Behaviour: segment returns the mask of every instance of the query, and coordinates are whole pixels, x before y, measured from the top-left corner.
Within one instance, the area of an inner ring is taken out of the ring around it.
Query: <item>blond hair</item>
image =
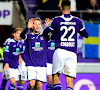
[[[12,38],[14,38],[13,34],[17,32],[17,31],[21,31],[22,33],[23,29],[24,28],[15,28],[12,32],[10,36]]]
[[[34,21],[38,20],[39,21],[42,23],[42,21],[39,17],[35,17],[37,18],[34,18]]]

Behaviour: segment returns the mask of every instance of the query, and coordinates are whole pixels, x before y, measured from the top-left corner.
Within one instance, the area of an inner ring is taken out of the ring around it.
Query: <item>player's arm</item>
[[[9,67],[9,59],[8,61],[9,52],[10,48],[8,44],[4,46],[5,48],[3,50],[4,62],[5,66],[4,67],[4,71],[6,71]]]
[[[81,20],[79,20],[79,29],[78,33],[82,36],[86,38],[88,38],[88,33],[83,25]]]
[[[47,37],[48,35],[48,33],[52,32],[50,33],[54,32],[55,24],[55,19],[53,19],[52,24],[50,19],[46,19],[45,22],[46,28],[43,32],[43,35]]]
[[[84,37],[87,38],[88,38],[88,33],[85,28],[83,31],[79,31],[79,34]]]
[[[21,38],[24,39],[25,39],[25,36],[29,29],[33,28],[34,23],[33,25],[34,21],[34,19],[32,18],[30,19],[29,19],[27,27],[24,29],[20,35]]]

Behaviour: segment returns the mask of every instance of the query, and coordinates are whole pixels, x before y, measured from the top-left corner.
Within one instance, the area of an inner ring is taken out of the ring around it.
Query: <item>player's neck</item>
[[[70,14],[70,11],[62,11],[62,14]]]
[[[14,40],[18,41],[18,39],[14,37]]]

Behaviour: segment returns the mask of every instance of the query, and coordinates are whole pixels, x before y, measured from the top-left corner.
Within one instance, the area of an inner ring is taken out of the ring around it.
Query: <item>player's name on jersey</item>
[[[76,25],[76,22],[60,22],[60,25],[64,25],[62,24],[67,25]]]
[[[75,42],[62,42],[61,41],[60,46],[69,47],[75,47]]]
[[[43,47],[33,47],[31,48],[35,50],[33,51],[39,51],[43,50]]]

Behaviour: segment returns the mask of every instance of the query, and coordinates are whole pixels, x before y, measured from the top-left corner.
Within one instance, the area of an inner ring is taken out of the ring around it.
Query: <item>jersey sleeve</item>
[[[79,18],[78,22],[79,26],[79,31],[81,31],[85,30],[85,28],[81,20]]]
[[[9,56],[10,48],[10,44],[11,43],[8,42],[4,43],[3,48],[3,53],[4,59],[4,63],[9,63],[8,56]]]
[[[26,40],[27,38],[28,27],[26,27],[22,32],[20,35],[21,38]]]
[[[54,18],[50,26],[49,27],[45,27],[47,28],[43,31],[43,36],[45,36],[45,38],[48,38],[48,34],[51,32],[51,33],[54,32],[55,27],[56,23],[56,22],[55,18]],[[50,39],[46,40],[48,41]]]
[[[52,30],[54,30],[56,27],[56,18],[54,18],[52,22],[50,27],[48,27]]]
[[[81,20],[79,20],[78,24],[79,22],[79,29],[78,33],[82,36],[88,38],[88,33],[85,28]]]

